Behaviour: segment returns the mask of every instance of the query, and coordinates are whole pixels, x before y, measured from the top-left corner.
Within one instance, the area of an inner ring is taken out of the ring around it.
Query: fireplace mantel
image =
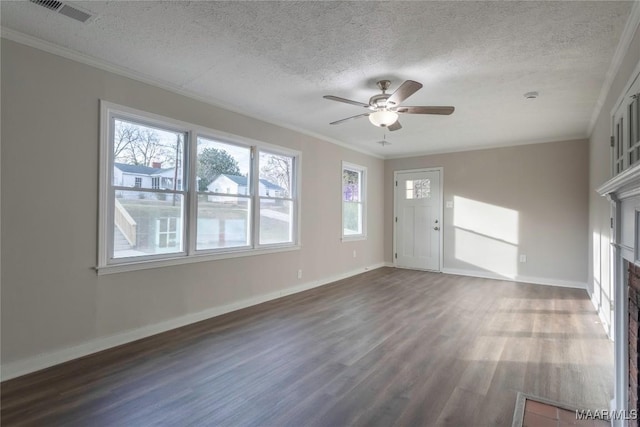
[[[615,195],[617,199],[624,199],[640,195],[640,164],[628,169],[612,178],[595,190],[602,196],[608,196]]]

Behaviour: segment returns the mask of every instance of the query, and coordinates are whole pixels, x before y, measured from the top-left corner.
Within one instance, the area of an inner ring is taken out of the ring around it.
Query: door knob
[[[435,226],[433,229],[437,231],[440,229],[438,226]]]

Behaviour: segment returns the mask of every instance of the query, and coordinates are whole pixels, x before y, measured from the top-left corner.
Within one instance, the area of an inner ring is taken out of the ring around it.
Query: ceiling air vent
[[[76,20],[83,23],[87,22],[92,16],[90,13],[76,6],[56,0],[28,0],[31,2]]]

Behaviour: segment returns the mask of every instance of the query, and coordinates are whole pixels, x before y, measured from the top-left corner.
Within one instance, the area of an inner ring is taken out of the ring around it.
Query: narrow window
[[[355,165],[343,162],[342,169],[342,219],[343,229],[342,234],[343,240],[366,238],[366,167]]]
[[[297,206],[297,201],[295,187],[295,157],[270,151],[260,151],[258,162],[259,178],[257,183],[259,199],[259,245],[283,244],[292,243],[295,238],[295,221]]]

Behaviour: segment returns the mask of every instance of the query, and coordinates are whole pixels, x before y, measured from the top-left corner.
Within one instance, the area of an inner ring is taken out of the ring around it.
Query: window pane
[[[183,190],[179,185],[182,181],[183,174],[185,134],[156,128],[127,121],[115,119],[112,145],[114,158],[113,182],[115,186],[149,189]]]
[[[430,179],[421,179],[419,180],[407,180],[405,183],[405,199],[411,199],[430,198],[431,196]]]
[[[358,235],[363,234],[362,219],[362,203],[347,202],[343,202],[343,235],[347,236],[352,235]]]
[[[343,201],[350,202],[357,202],[361,201],[361,172],[347,169],[343,169],[342,180],[343,178]]]
[[[413,199],[414,197],[413,191],[414,189],[413,180],[407,180],[405,183],[405,198],[408,199]]]
[[[260,152],[259,159],[259,195],[265,197],[288,198],[292,198],[293,168],[293,157],[289,156],[275,154],[264,152]]]
[[[250,148],[225,143],[201,137],[197,138],[197,169],[198,191],[203,192],[213,192],[231,194],[250,195]]]
[[[414,180],[414,191],[416,199],[423,198],[430,198],[431,194],[430,181],[429,179]]]
[[[260,244],[293,243],[293,202],[284,200],[272,199],[260,199],[260,235],[259,239]]]
[[[250,245],[250,216],[249,199],[231,196],[207,195],[200,194],[198,198],[197,241],[196,245],[198,250],[202,250],[246,246]]]
[[[170,194],[139,191],[123,191],[117,190],[113,215],[114,219],[114,258],[145,256],[157,254],[182,252],[184,247],[182,232],[182,226],[184,219],[183,196],[178,194]]]

